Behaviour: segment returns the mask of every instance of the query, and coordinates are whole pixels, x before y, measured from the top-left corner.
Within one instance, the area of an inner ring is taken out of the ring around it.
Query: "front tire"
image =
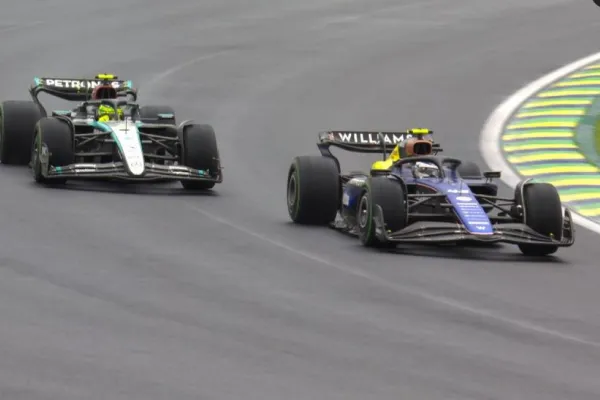
[[[36,125],[42,116],[39,108],[33,101],[5,101],[0,104],[0,159],[3,164],[12,165],[28,165],[30,161],[31,151],[31,146]]]
[[[357,209],[357,223],[359,230],[359,237],[362,244],[367,247],[393,247],[396,245],[392,242],[383,242],[378,239],[375,234],[375,228],[374,214],[377,205],[381,207],[386,230],[394,232],[405,228],[407,224],[407,210],[406,195],[402,184],[397,180],[383,176],[371,176],[367,182],[367,188],[360,198]]]
[[[185,166],[195,169],[202,170],[211,174],[220,173],[220,165],[219,154],[215,132],[212,126],[201,124],[193,124],[183,127],[182,142],[182,161]],[[181,185],[188,190],[207,190],[213,188],[217,182],[211,181],[187,181],[181,180]]]
[[[47,151],[50,155],[49,160],[50,165],[57,167],[69,165],[74,163],[74,148],[73,133],[71,127],[65,122],[55,118],[42,118],[37,124],[34,133],[34,138],[31,155],[32,167],[32,171],[35,181],[39,183],[65,183],[67,179],[52,178],[54,179],[46,179],[42,174],[40,156]]]
[[[288,213],[293,222],[300,224],[319,225],[326,225],[335,220],[340,203],[340,180],[337,166],[331,158],[320,156],[299,156],[294,159],[288,172],[287,185],[287,203]]]
[[[563,220],[562,205],[558,191],[554,186],[548,183],[527,183],[526,185],[517,185],[515,196],[517,200],[517,204],[523,208],[524,218],[524,223],[532,229],[543,235],[552,236],[556,240],[561,240],[563,231]],[[519,248],[524,255],[531,256],[544,256],[552,254],[558,250],[558,246],[554,246],[530,244],[520,244]]]

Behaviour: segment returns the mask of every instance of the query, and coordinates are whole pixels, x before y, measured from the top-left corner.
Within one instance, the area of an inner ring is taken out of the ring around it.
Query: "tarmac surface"
[[[0,98],[25,99],[34,76],[85,77],[108,71],[139,85],[141,103],[172,104],[180,120],[192,118],[216,127],[226,180],[211,195],[183,194],[178,184],[153,186],[76,183],[65,189],[35,187],[28,169],[2,166],[0,173],[0,377],[1,399],[167,399],[324,400],[429,399],[597,400],[600,396],[600,248],[597,236],[579,228],[576,245],[547,260],[525,259],[515,247],[444,249],[401,247],[395,255],[366,250],[355,240],[324,228],[305,228],[291,225],[285,207],[285,177],[294,155],[317,154],[316,135],[322,129],[402,129],[425,126],[433,129],[446,154],[484,163],[477,152],[480,128],[498,103],[532,79],[597,50],[600,10],[591,0],[453,0],[314,0],[296,1],[138,0],[91,2],[25,0],[4,9],[0,21]],[[373,158],[341,156],[346,170],[368,167]]]

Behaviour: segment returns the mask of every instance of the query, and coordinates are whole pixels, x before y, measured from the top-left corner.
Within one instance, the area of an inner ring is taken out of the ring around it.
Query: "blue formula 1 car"
[[[571,246],[574,242],[574,230],[570,210],[563,209],[557,189],[551,184],[534,182],[529,179],[520,182],[515,189],[513,198],[497,197],[498,187],[492,180],[501,176],[500,172],[481,172],[476,164],[437,155],[442,149],[433,140],[433,132],[426,129],[415,129],[404,132],[364,132],[330,131],[320,133],[317,145],[322,155],[296,157],[289,169],[287,183],[287,202],[289,215],[295,223],[325,225],[358,237],[365,247],[390,247],[400,243],[457,243],[467,241],[515,243],[524,255],[542,256],[554,253],[558,248]],[[359,153],[383,153],[383,160],[374,162],[369,172],[341,173],[339,160],[329,151],[331,146]],[[388,157],[387,150],[393,148]]]

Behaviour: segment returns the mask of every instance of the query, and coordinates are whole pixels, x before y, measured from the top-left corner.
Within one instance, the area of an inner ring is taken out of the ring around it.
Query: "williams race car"
[[[130,81],[119,80],[115,75],[103,74],[92,80],[88,79],[35,78],[29,92],[34,101],[5,101],[0,106],[0,157],[3,164],[30,165],[36,182],[40,183],[51,182],[62,183],[72,179],[112,179],[128,181],[154,181],[179,180],[185,189],[209,189],[222,182],[222,173],[215,133],[211,126],[185,121],[177,125],[173,108],[166,106],[140,106],[137,102],[137,92]],[[68,110],[54,110],[49,117],[37,96],[43,92],[68,101],[79,101],[75,108]]]
[[[317,146],[322,155],[296,157],[290,167],[287,180],[287,202],[289,215],[295,223],[325,225],[358,237],[363,245],[373,247],[392,247],[399,243],[457,243],[467,241],[516,243],[523,254],[540,256],[552,254],[560,247],[568,247],[574,243],[574,227],[569,209],[564,211],[556,188],[550,184],[524,180],[516,186],[513,199],[497,197],[498,187],[492,180],[501,176],[500,172],[481,172],[476,164],[438,155],[442,150],[438,144],[433,142],[433,132],[426,129],[415,129],[404,132],[364,132],[330,131],[319,133]],[[331,146],[359,153],[383,153],[383,160],[374,162],[369,172],[341,173],[339,160],[329,151]],[[388,157],[387,150],[394,148]]]

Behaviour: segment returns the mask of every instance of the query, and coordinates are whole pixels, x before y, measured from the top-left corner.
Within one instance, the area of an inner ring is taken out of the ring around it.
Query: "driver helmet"
[[[96,111],[97,120],[101,122],[116,119],[123,119],[123,110],[119,108],[115,113],[115,109],[109,105],[105,104],[100,104]],[[103,84],[95,87],[92,92],[92,96],[91,96],[93,100],[111,99],[116,99],[118,96],[117,90],[109,84]]]
[[[432,163],[428,162],[417,161],[412,167],[413,173],[416,178],[439,178],[441,175],[438,166]]]

